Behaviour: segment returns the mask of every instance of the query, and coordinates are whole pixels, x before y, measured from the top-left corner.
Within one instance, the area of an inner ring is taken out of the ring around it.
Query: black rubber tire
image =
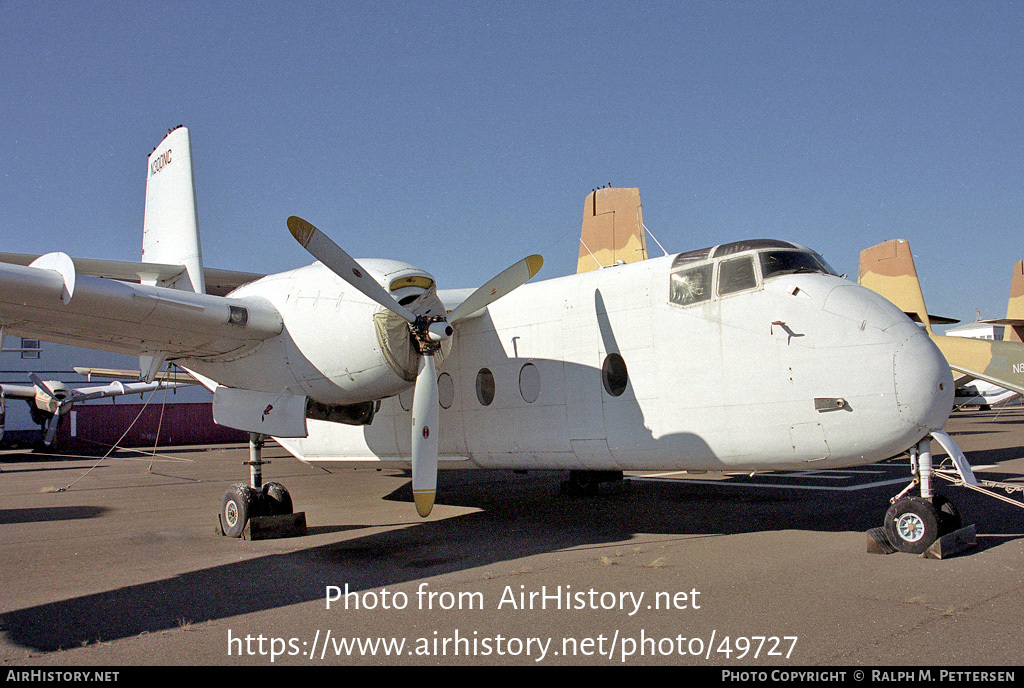
[[[249,487],[241,482],[229,487],[224,496],[220,517],[221,525],[224,535],[229,537],[240,538],[247,523],[253,511],[253,496]]]
[[[885,515],[884,530],[889,541],[897,550],[910,553],[921,554],[940,536],[940,519],[939,512],[931,501],[917,497],[900,499],[889,507]]]
[[[599,490],[599,481],[598,476],[594,471],[576,470],[571,470],[569,479],[570,493],[575,495],[590,496],[598,495]]]
[[[281,484],[277,482],[268,482],[263,485],[262,490],[262,499],[264,503],[264,510],[269,515],[284,515],[293,513],[293,502],[287,489]]]
[[[940,530],[939,537],[958,530],[962,527],[962,519],[956,507],[949,499],[942,495],[935,495],[932,499],[932,503],[939,515],[939,526]]]

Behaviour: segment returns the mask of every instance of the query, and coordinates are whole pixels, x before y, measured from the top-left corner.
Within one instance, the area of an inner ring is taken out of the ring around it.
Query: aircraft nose
[[[900,329],[908,332],[896,346],[893,362],[898,417],[913,427],[927,432],[942,429],[952,409],[954,390],[953,377],[948,364],[938,348],[921,328],[909,323]]]

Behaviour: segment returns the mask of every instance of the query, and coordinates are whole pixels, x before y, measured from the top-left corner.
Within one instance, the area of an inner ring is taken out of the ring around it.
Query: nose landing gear
[[[883,527],[869,530],[869,551],[878,553],[909,552],[932,558],[945,558],[976,545],[974,525],[963,526],[961,517],[952,501],[933,491],[932,479],[936,476],[968,486],[977,486],[977,481],[963,453],[949,435],[940,431],[934,431],[910,450],[912,481],[903,491],[891,500],[891,505],[886,512]],[[946,450],[954,464],[960,480],[935,469],[932,462],[931,444],[933,438]],[[916,485],[920,488],[920,496],[907,496]]]

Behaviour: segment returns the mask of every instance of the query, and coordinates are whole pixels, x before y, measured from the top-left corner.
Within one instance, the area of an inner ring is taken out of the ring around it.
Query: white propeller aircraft
[[[71,410],[74,404],[89,400],[113,397],[146,392],[161,388],[177,386],[181,383],[145,382],[124,383],[117,381],[103,385],[93,385],[76,387],[57,380],[42,380],[35,372],[29,375],[33,385],[0,384],[0,438],[3,437],[5,426],[5,399],[24,399],[32,410],[32,419],[44,428],[43,439],[44,445],[50,446],[53,442],[61,421]]]
[[[177,128],[150,155],[142,264],[136,264],[140,284],[100,277],[103,261],[77,261],[52,253],[28,265],[0,264],[0,322],[12,333],[138,355],[149,379],[165,360],[178,363],[213,391],[215,421],[275,440],[304,462],[411,466],[416,508],[425,517],[434,501],[437,467],[564,469],[585,480],[629,470],[756,471],[823,469],[868,464],[912,450],[930,467],[930,437],[939,437],[954,400],[951,370],[926,333],[883,297],[837,276],[815,252],[787,242],[766,240],[740,242],[527,284],[542,264],[539,256],[527,256],[477,290],[438,291],[433,277],[409,264],[377,259],[354,260],[322,232],[296,216],[286,222],[292,234],[319,262],[245,283],[224,297],[203,293],[208,273],[201,264],[187,129]],[[247,517],[260,509],[259,484],[228,490],[221,513],[228,534],[239,535]],[[909,549],[936,538],[937,508],[921,517],[914,506],[903,544]],[[922,498],[898,501],[931,503],[930,488],[922,484]],[[733,392],[708,402],[720,388]]]

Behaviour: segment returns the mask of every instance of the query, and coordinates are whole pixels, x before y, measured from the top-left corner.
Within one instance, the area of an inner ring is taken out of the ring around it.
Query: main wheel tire
[[[886,513],[884,527],[886,535],[892,545],[899,551],[918,554],[923,553],[940,535],[940,518],[938,509],[928,500],[917,497],[900,499],[889,507]]]
[[[277,482],[268,482],[263,485],[262,490],[262,498],[264,502],[268,515],[284,515],[293,513],[293,502],[287,489],[281,484]]]
[[[939,516],[940,537],[949,533],[959,530],[962,526],[962,519],[956,507],[949,499],[942,495],[935,495],[931,502],[938,512]]]
[[[569,479],[570,492],[575,495],[592,496],[597,495],[599,490],[599,480],[597,475],[594,471],[576,470],[571,470]]]
[[[253,496],[249,487],[241,482],[228,488],[223,499],[220,517],[223,532],[226,536],[237,538],[241,537],[245,526],[253,510]]]

